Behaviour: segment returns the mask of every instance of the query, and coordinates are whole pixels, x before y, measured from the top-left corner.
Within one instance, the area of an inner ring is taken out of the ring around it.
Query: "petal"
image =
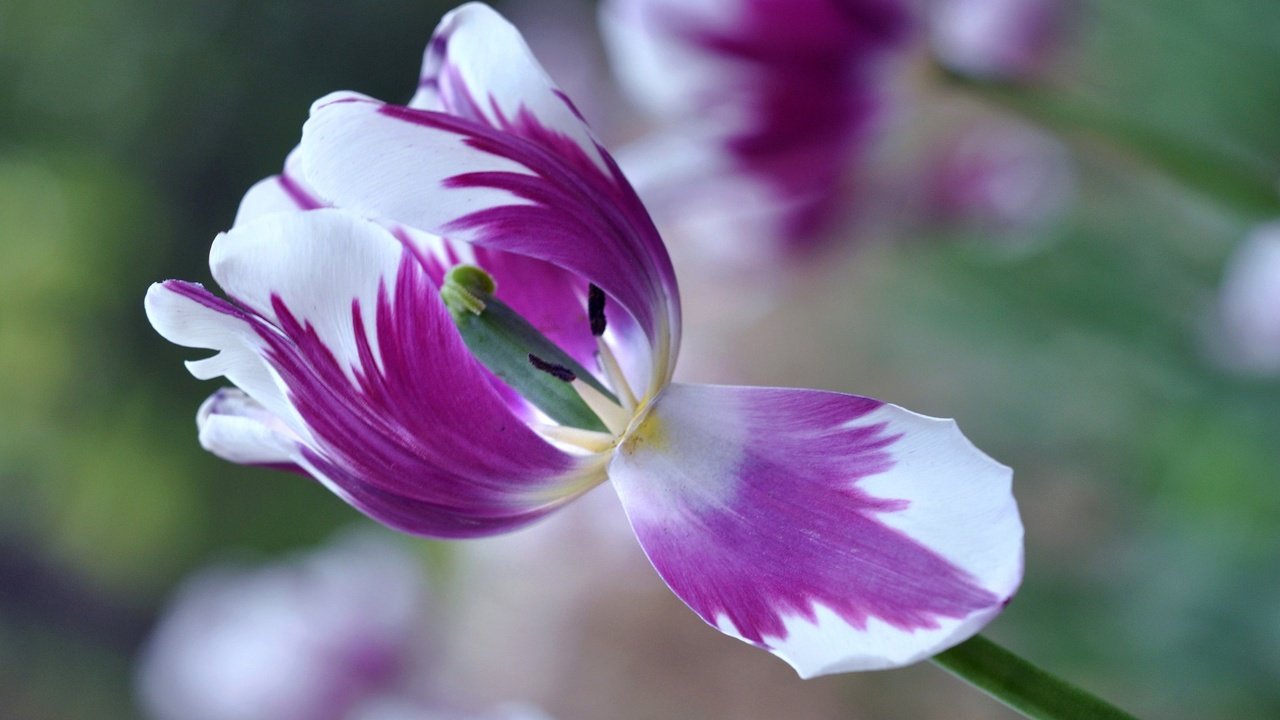
[[[272,408],[272,413],[302,439],[290,459],[368,515],[398,529],[433,536],[481,535],[513,528],[535,520],[600,481],[599,463],[593,458],[566,454],[540,438],[512,413],[463,344],[425,271],[395,237],[381,226],[337,210],[269,215],[219,236],[212,253],[215,275],[248,311],[215,299],[190,300],[184,309],[219,331],[182,337],[190,343],[227,352],[227,348],[254,347],[288,395],[287,403],[301,430]],[[237,452],[261,437],[246,438],[242,431]]]
[[[323,195],[342,207],[432,233],[550,262],[602,287],[636,321],[616,323],[615,335],[634,325],[641,333],[641,339],[619,338],[629,349],[643,343],[645,351],[619,354],[651,356],[654,361],[635,385],[656,388],[670,377],[679,331],[679,311],[674,272],[652,221],[612,159],[591,141],[589,153],[574,128],[583,127],[576,118],[570,123],[546,108],[549,87],[521,41],[517,53],[507,45],[518,40],[510,26],[489,11],[468,6],[444,25],[448,53],[441,67],[456,65],[467,79],[490,78],[492,85],[468,84],[464,87],[489,99],[483,113],[476,107],[458,116],[387,105],[359,95],[338,93],[316,102],[299,150],[307,180]],[[493,41],[487,51],[511,64],[496,72],[471,34]]]
[[[658,234],[642,205],[615,166],[607,177],[586,163],[571,165],[526,140],[457,118],[382,104],[367,98],[341,94],[318,101],[305,128],[301,146],[307,177],[323,194],[345,208],[490,248],[541,259],[570,271],[601,287],[634,318],[654,363],[647,378],[635,378],[637,385],[657,387],[669,377],[678,337],[679,315],[674,273]]]
[[[201,406],[196,416],[201,446],[221,458],[235,463],[295,469],[294,460],[298,453],[301,441],[286,424],[242,391],[235,388],[222,388],[209,397]]]
[[[242,225],[266,214],[277,212],[296,212],[320,208],[329,205],[301,178],[296,149],[287,156],[284,169],[280,174],[271,176],[260,181],[251,187],[242,200],[232,226]]]
[[[409,107],[439,111],[524,137],[574,161],[584,157],[592,161],[600,172],[609,172],[609,163],[581,115],[566,95],[555,85],[535,58],[518,30],[490,7],[479,3],[469,3],[450,12],[443,18],[425,52],[418,91]]]
[[[269,344],[255,328],[261,326],[261,321],[243,310],[215,296],[198,284],[174,280],[151,285],[144,302],[147,316],[154,328],[168,341],[187,347],[219,350],[214,356],[186,363],[188,370],[198,379],[227,378],[299,435],[306,435],[305,425],[286,397],[286,390],[265,357]]]
[[[616,455],[608,470],[646,554],[672,590],[706,621],[729,634],[768,649],[790,663],[802,676],[898,666],[935,654],[971,636],[1003,608],[1022,579],[1022,527],[1010,489],[1011,472],[974,448],[950,422],[927,418],[866,398],[818,391],[678,385],[668,387]]]
[[[388,222],[387,227],[403,244],[412,249],[434,284],[439,288],[449,268],[461,263],[473,263],[484,267],[497,281],[504,301],[537,327],[554,342],[585,366],[592,366],[596,349],[595,339],[590,333],[585,304],[586,290],[573,274],[548,263],[527,257],[453,241]],[[235,223],[238,227],[270,213],[303,211],[332,206],[301,178],[296,151],[287,156],[283,173],[265,179],[254,185],[243,199]],[[532,417],[534,410],[525,400],[494,377],[493,381],[519,415]]]

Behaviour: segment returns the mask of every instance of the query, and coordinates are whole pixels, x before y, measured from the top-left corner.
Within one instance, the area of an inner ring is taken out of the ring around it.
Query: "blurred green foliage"
[[[858,310],[809,314],[792,331],[808,357],[767,357],[748,336],[738,357],[765,355],[733,381],[819,385],[877,395],[929,413],[959,417],[975,442],[1015,468],[1028,530],[1028,576],[1022,595],[992,632],[1015,649],[1148,717],[1199,719],[1280,716],[1280,381],[1226,375],[1206,360],[1200,333],[1224,260],[1251,224],[1280,211],[1274,190],[1280,168],[1280,5],[1264,0],[1195,4],[1164,0],[1094,0],[1080,4],[1069,47],[1044,83],[999,101],[1050,125],[1072,143],[1080,170],[1080,199],[1038,251],[1010,259],[974,242],[941,236],[867,249],[816,280],[804,302]],[[355,513],[308,481],[225,464],[199,450],[191,418],[213,385],[193,381],[180,366],[190,351],[165,344],[145,324],[140,301],[148,283],[168,276],[207,280],[206,249],[252,182],[277,170],[314,98],[342,87],[400,100],[412,89],[423,44],[447,4],[427,2],[141,2],[137,0],[7,0],[0,8],[0,302],[0,643],[0,715],[17,718],[132,718],[131,655],[171,585],[221,548],[249,547],[264,553],[316,542]],[[948,85],[937,93],[948,102],[969,90]]]

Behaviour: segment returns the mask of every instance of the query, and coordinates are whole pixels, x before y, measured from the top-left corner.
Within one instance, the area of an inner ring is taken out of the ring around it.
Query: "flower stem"
[[[1280,195],[1275,184],[1274,168],[1255,157],[1244,156],[1208,142],[1163,130],[1151,123],[1133,120],[1090,105],[1079,99],[1062,98],[1029,86],[1012,85],[970,78],[936,67],[936,74],[946,86],[970,95],[991,106],[997,107],[1068,137],[1090,137],[1108,142],[1188,189],[1245,215],[1262,218],[1280,214]]]
[[[937,664],[1029,718],[1044,720],[1073,720],[1085,718],[1092,720],[1136,720],[1133,716],[1084,690],[1045,671],[982,636],[974,637],[934,657]]]

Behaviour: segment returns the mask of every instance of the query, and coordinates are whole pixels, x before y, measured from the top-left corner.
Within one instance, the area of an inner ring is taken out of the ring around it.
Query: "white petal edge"
[[[284,465],[296,462],[300,439],[290,431],[287,425],[242,391],[235,388],[222,388],[209,397],[200,407],[197,413],[197,424],[200,444],[204,449],[225,460],[241,464],[256,465]]]

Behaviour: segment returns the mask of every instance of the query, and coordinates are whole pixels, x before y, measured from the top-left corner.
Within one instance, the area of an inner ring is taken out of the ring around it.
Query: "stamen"
[[[614,354],[602,337],[597,337],[597,347],[601,364],[612,388],[619,397],[624,408],[630,413],[634,412],[639,403],[624,374]]]
[[[605,312],[606,295],[600,287],[591,282],[588,291],[588,313],[592,335],[596,337],[600,361],[615,394],[619,396],[622,406],[629,413],[633,412],[638,405],[636,397],[629,386],[616,358],[602,337],[607,327]]]
[[[577,379],[576,374],[568,368],[558,364],[546,361],[532,353],[528,353],[528,362],[536,369],[542,371],[556,378],[565,382],[571,383]]]
[[[580,380],[574,380],[570,385],[607,428],[611,432],[616,436],[625,431],[631,419],[632,413],[619,405],[590,385]]]
[[[536,424],[533,429],[549,439],[596,453],[607,451],[614,445],[615,437],[610,434],[559,425],[543,424]]]
[[[607,320],[604,312],[606,297],[602,289],[593,283],[588,286],[588,315],[592,334],[597,337],[602,336],[607,326]]]

